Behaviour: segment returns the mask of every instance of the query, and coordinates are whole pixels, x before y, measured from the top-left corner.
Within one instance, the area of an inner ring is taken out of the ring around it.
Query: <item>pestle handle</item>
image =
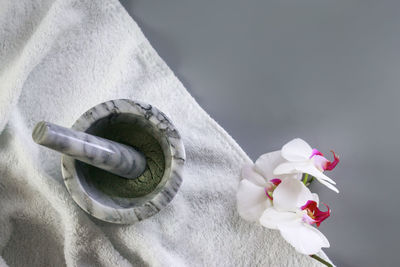
[[[123,177],[131,179],[136,178],[144,172],[146,165],[146,160],[143,154],[131,147],[106,139],[53,124],[48,122],[43,121],[36,124],[31,136],[35,142],[39,144],[67,155],[78,160],[97,167]]]

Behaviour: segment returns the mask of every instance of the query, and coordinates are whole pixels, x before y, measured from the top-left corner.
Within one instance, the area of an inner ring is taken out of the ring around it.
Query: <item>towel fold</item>
[[[64,0],[21,0],[3,2],[0,11],[0,256],[0,265],[19,266],[143,266],[318,266],[316,261],[298,253],[280,237],[279,233],[242,220],[237,214],[235,193],[239,180],[240,166],[251,161],[230,136],[200,107],[153,49],[136,24],[116,0],[94,1]],[[183,183],[180,190],[172,202],[155,216],[132,225],[113,225],[92,218],[78,207],[67,192],[62,180],[59,154],[38,146],[31,140],[31,132],[35,123],[44,120],[68,127],[85,111],[98,103],[116,98],[128,98],[151,103],[167,114],[181,132],[186,149],[187,159]]]

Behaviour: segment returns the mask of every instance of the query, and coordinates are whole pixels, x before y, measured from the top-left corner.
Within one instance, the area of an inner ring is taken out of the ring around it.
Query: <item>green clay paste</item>
[[[110,173],[95,167],[88,165],[88,176],[91,182],[95,187],[109,196],[125,198],[129,198],[140,197],[150,193],[155,189],[160,182],[164,174],[165,166],[164,154],[160,145],[156,139],[148,133],[135,125],[124,123],[114,123],[102,133],[96,133],[96,135],[131,146],[144,154],[146,159],[146,169],[142,175],[135,179],[127,179]]]

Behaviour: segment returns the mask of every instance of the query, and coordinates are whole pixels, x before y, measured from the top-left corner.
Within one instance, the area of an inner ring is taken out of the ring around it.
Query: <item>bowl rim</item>
[[[171,162],[170,166],[166,166],[162,179],[166,181],[162,188],[148,200],[139,205],[127,208],[118,208],[109,206],[91,197],[82,185],[75,167],[75,159],[65,155],[61,157],[62,176],[67,189],[74,201],[86,212],[96,218],[106,222],[122,224],[130,224],[150,217],[157,213],[169,203],[177,193],[182,182],[183,167],[186,159],[184,146],[180,135],[178,131],[167,116],[157,108],[152,105],[139,101],[127,99],[116,99],[101,103],[91,108],[81,115],[75,122],[71,128],[80,131],[87,131],[93,123],[110,115],[126,113],[136,115],[145,119],[158,131],[164,136],[169,146],[171,157]]]

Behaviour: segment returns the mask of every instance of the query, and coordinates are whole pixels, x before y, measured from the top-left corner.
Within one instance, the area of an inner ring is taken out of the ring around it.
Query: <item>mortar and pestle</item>
[[[62,153],[62,175],[67,189],[74,200],[84,211],[101,220],[113,223],[127,224],[142,220],[155,214],[167,205],[176,194],[182,181],[182,174],[185,157],[184,147],[178,131],[167,117],[155,107],[141,102],[124,99],[118,99],[105,102],[95,106],[87,111],[73,124],[72,128],[67,128],[47,122],[39,122],[35,127],[32,134],[33,140],[39,144]]]

